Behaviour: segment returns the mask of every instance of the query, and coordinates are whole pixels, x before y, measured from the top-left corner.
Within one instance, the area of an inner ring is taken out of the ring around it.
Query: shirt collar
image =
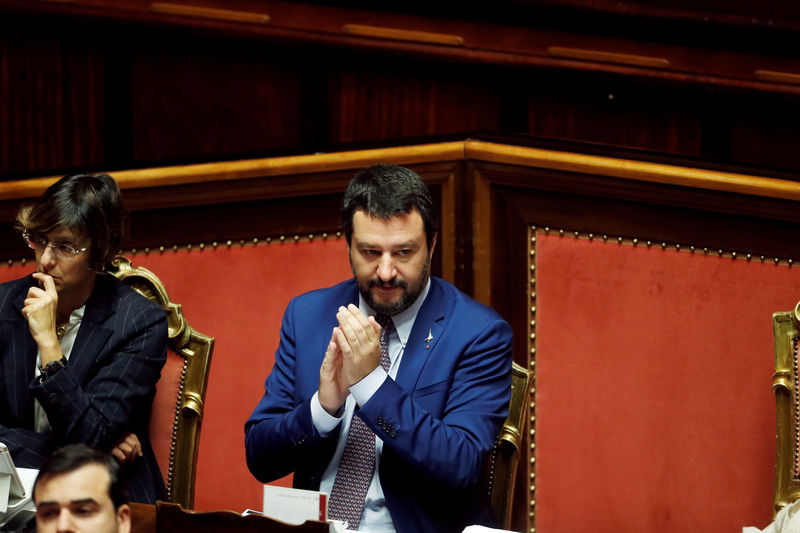
[[[85,314],[86,304],[85,304],[80,307],[72,311],[69,318],[69,324],[71,325],[80,324]]]
[[[402,345],[405,346],[409,337],[418,313],[427,296],[431,285],[430,276],[428,279],[422,291],[415,301],[405,310],[391,317],[395,326],[396,332]],[[367,303],[359,291],[359,308],[361,312],[368,316],[373,316],[377,313]]]

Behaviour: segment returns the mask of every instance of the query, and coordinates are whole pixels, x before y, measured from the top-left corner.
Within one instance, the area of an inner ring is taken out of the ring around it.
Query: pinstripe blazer
[[[132,431],[140,438],[144,455],[123,468],[125,494],[130,501],[152,503],[157,499],[167,499],[164,483],[149,440],[148,427],[155,386],[166,359],[167,324],[163,310],[110,275],[98,274],[66,367],[42,384],[36,383],[34,377],[37,348],[21,310],[29,288],[38,282],[30,276],[0,285],[0,441],[7,445],[17,466],[38,469],[44,458],[60,446],[72,443],[82,443],[107,452],[125,432]],[[45,433],[34,432],[34,398],[38,399],[47,414],[52,430]]]

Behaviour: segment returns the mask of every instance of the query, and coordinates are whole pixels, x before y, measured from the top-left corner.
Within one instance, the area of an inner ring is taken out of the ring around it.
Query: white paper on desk
[[[263,506],[263,513],[269,517],[293,524],[301,524],[308,520],[327,521],[327,507],[328,493],[268,485],[264,485]]]
[[[0,513],[0,531],[13,531],[21,528],[31,520],[35,515],[35,506],[32,499],[33,487],[35,481],[38,474],[38,469],[20,468],[16,469],[24,491],[25,497],[20,498],[14,497],[9,500],[6,511]]]

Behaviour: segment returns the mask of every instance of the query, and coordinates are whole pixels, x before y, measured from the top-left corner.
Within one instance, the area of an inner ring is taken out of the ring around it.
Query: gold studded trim
[[[536,303],[536,250],[537,230],[535,226],[531,226],[529,230],[528,260],[529,278],[528,290],[529,294],[528,321],[529,325],[528,358],[528,367],[531,372],[529,415],[529,437],[528,441],[530,446],[529,461],[525,462],[527,470],[525,478],[529,480],[528,507],[528,525],[530,533],[535,533],[536,507],[536,448],[536,387],[537,383],[536,362],[536,314],[537,310]]]
[[[578,239],[596,240],[606,242],[616,243],[622,245],[643,246],[649,248],[660,248],[666,250],[672,250],[680,252],[701,253],[705,255],[710,255],[748,261],[759,261],[763,263],[771,263],[776,265],[795,266],[796,261],[792,258],[768,256],[741,251],[729,250],[697,246],[692,244],[670,243],[664,241],[633,237],[615,236],[611,235],[562,229],[555,229],[548,227],[537,228],[536,226],[531,226],[531,231],[538,231],[549,235],[554,234],[563,237],[572,237]]]
[[[273,236],[261,237],[255,237],[248,239],[213,241],[209,243],[164,245],[140,248],[134,248],[127,250],[120,250],[120,254],[130,257],[143,254],[185,251],[212,249],[265,245],[291,243],[310,242],[317,240],[340,239],[343,235],[341,231],[330,232]],[[6,266],[25,265],[31,258],[12,259],[5,260]]]
[[[793,387],[791,391],[791,398],[793,409],[794,424],[793,425],[794,432],[793,459],[792,475],[793,481],[800,481],[800,398],[798,395],[798,387],[800,384],[800,378],[798,375],[798,339],[796,336],[792,341]]]

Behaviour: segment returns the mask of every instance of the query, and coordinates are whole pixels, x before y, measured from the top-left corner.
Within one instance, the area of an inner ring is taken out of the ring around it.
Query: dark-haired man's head
[[[433,248],[433,244],[438,232],[438,211],[433,201],[428,187],[419,175],[406,167],[390,164],[377,164],[360,170],[350,182],[344,194],[341,212],[341,222],[345,237],[349,246],[353,230],[353,215],[360,210],[373,217],[386,220],[401,214],[409,214],[413,209],[418,212],[423,222],[428,248]]]
[[[380,314],[394,315],[408,308],[424,290],[430,274],[430,262],[437,238],[438,226],[438,214],[427,186],[419,175],[409,169],[395,165],[381,164],[362,169],[350,182],[345,192],[341,212],[341,223],[347,242],[351,268],[362,295],[369,305]]]
[[[38,533],[72,532],[77,533],[129,533],[131,525],[130,517],[131,511],[123,496],[119,476],[119,463],[109,455],[83,445],[69,445],[58,450],[43,463],[33,488],[33,500],[37,507],[36,520]]]

